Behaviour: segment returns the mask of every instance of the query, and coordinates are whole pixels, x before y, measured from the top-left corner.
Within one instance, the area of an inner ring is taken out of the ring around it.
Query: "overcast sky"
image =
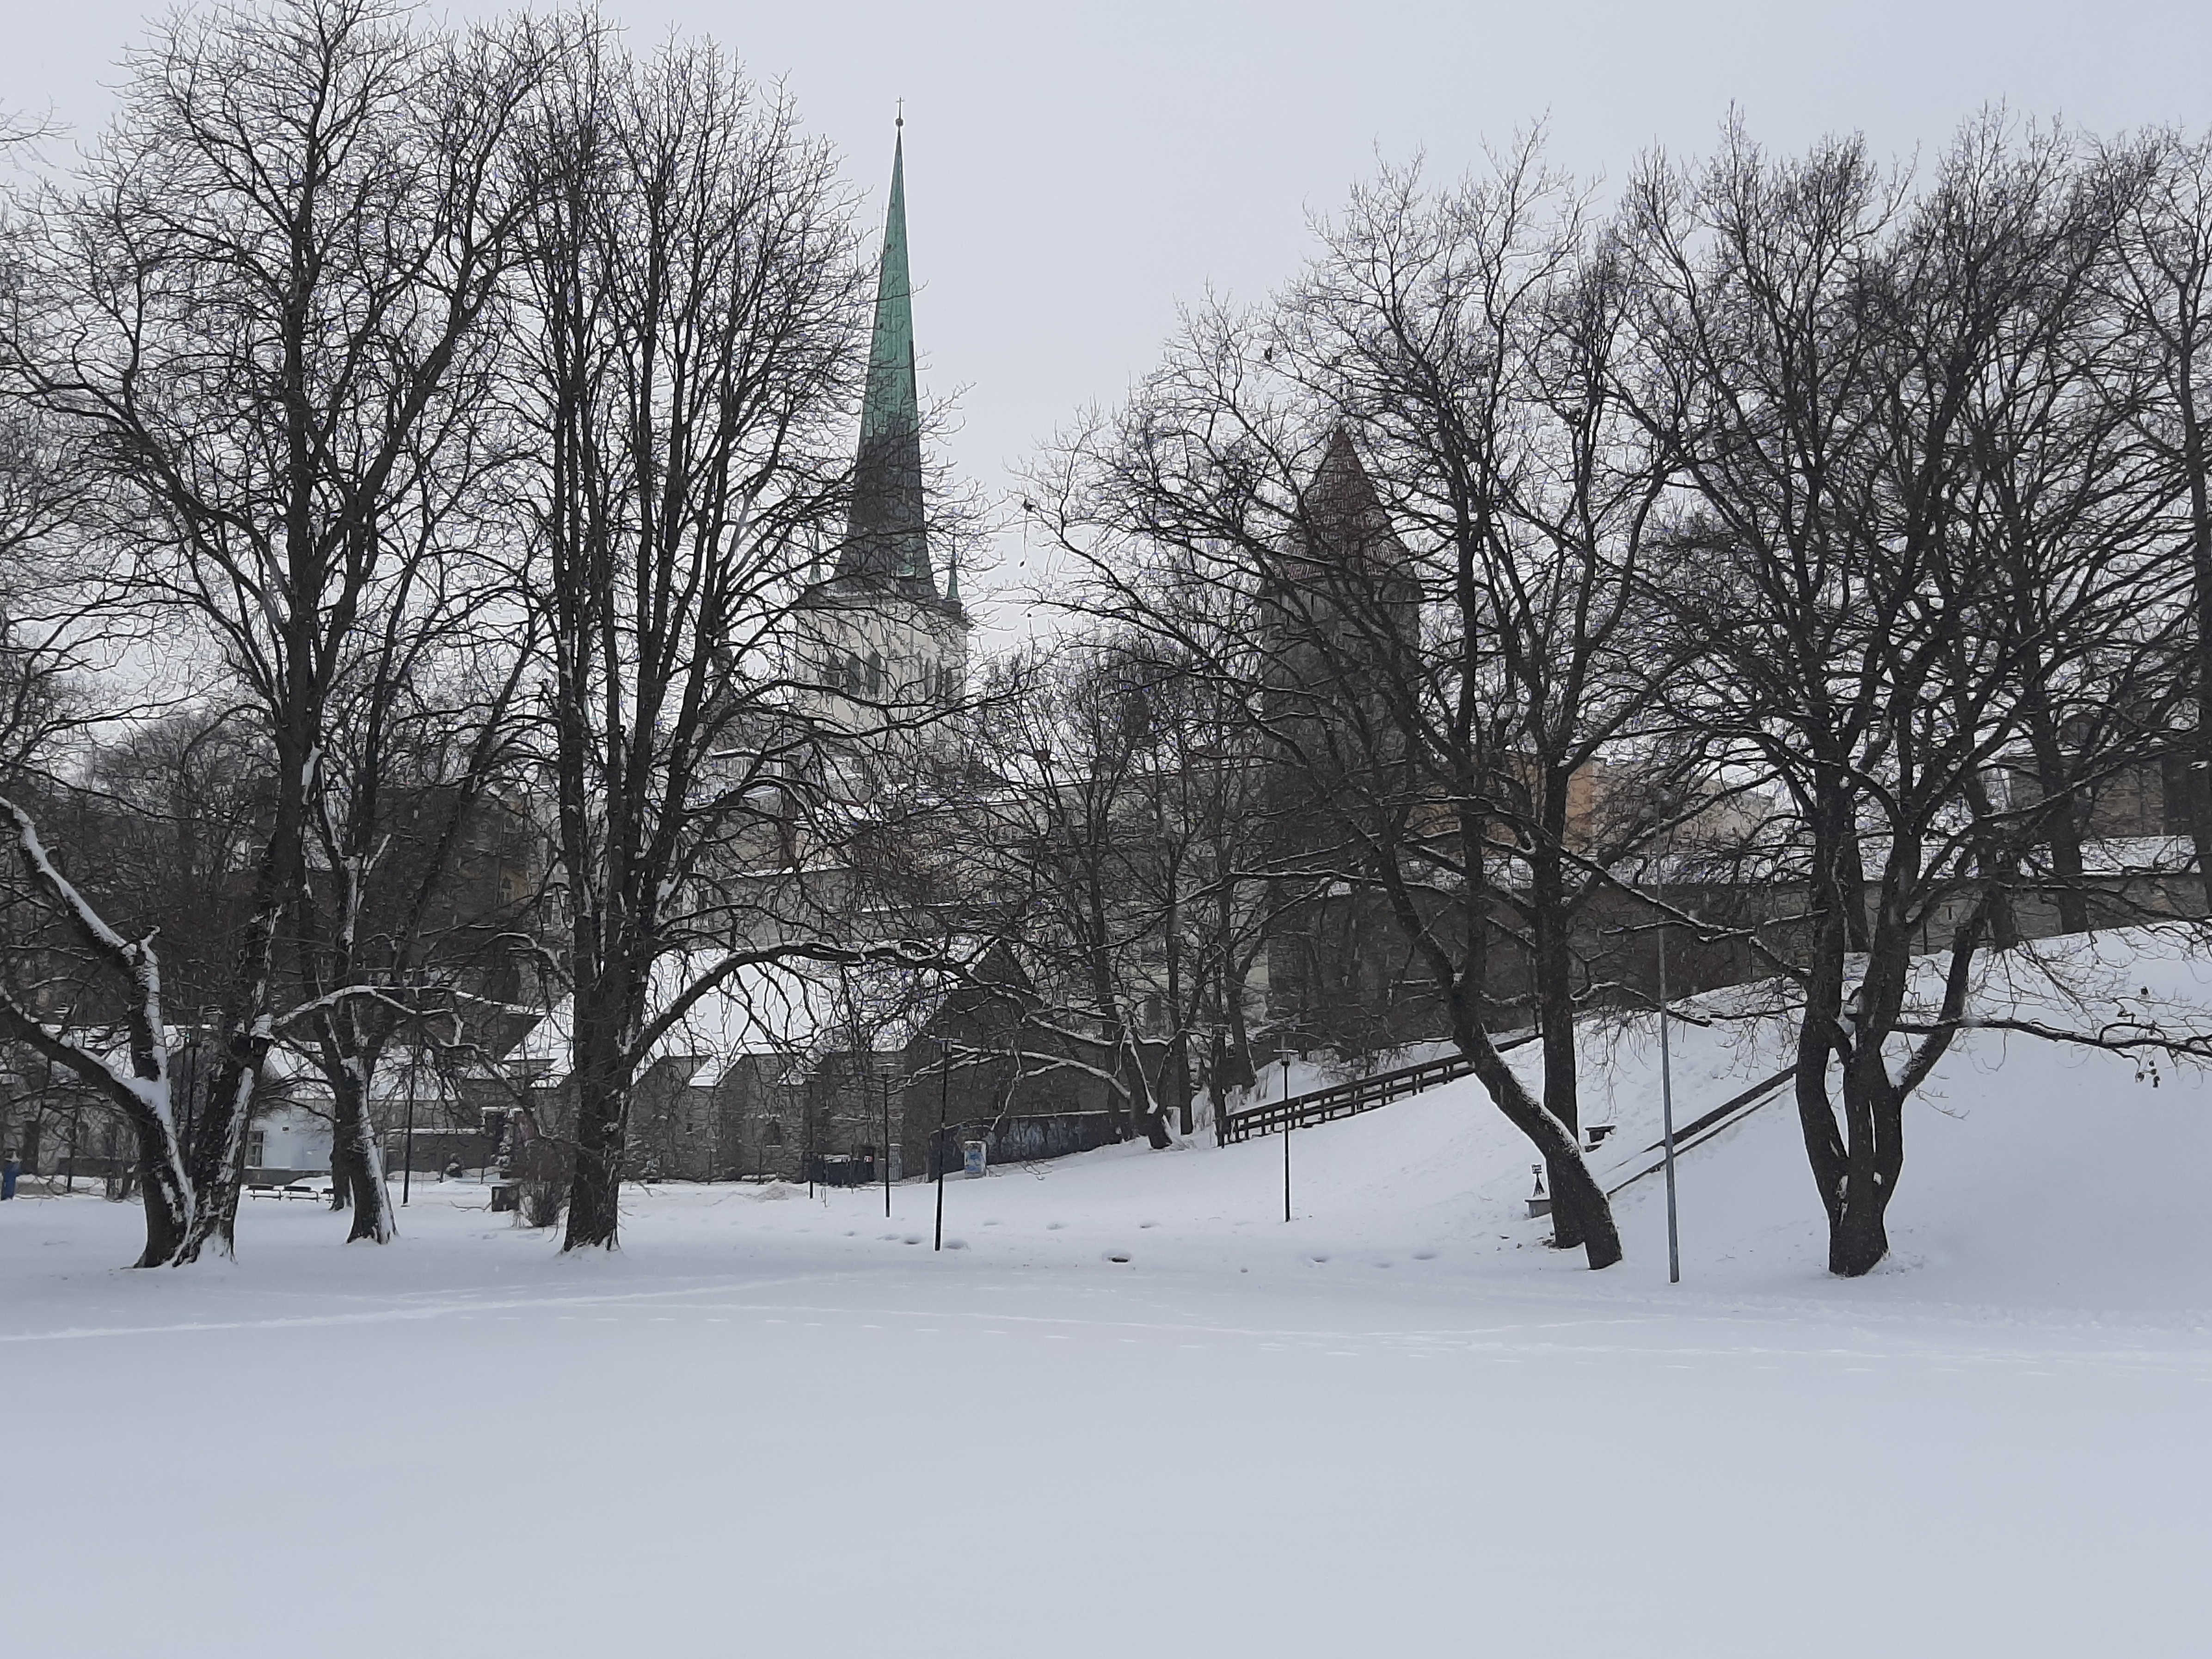
[[[1004,489],[1023,455],[1087,401],[1112,401],[1153,356],[1179,303],[1215,289],[1255,297],[1291,272],[1307,246],[1306,216],[1330,210],[1376,161],[1425,152],[1437,175],[1456,174],[1522,125],[1545,119],[1559,164],[1616,177],[1649,145],[1701,151],[1733,103],[1770,144],[1796,147],[1830,131],[1861,130],[1887,155],[1937,149],[1960,119],[1989,102],[2106,131],[2163,122],[2212,125],[2212,8],[2205,0],[1795,4],[1789,0],[1535,3],[1218,3],[1212,0],[1091,5],[603,0],[602,10],[650,46],[672,27],[716,36],[761,76],[786,76],[809,125],[835,140],[878,216],[888,178],[894,102],[906,100],[909,218],[926,395],[963,389],[955,461],[989,489]],[[52,110],[86,137],[105,118],[118,51],[145,28],[143,0],[7,0],[0,106]],[[1018,538],[1003,552],[1000,580],[1019,575]]]

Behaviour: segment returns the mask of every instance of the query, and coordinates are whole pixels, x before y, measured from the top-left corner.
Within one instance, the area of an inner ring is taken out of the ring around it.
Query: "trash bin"
[[[979,1139],[971,1139],[962,1142],[963,1154],[963,1172],[965,1176],[980,1177],[987,1174],[987,1143]]]
[[[519,1212],[519,1184],[508,1181],[494,1183],[490,1189],[490,1208],[493,1212]]]

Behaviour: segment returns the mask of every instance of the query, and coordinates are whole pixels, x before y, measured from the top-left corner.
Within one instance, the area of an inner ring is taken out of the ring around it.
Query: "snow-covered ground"
[[[335,1219],[302,1204],[250,1206],[237,1262],[182,1273],[129,1273],[137,1215],[88,1196],[0,1206],[0,1401],[6,1425],[0,1652],[45,1655],[473,1655],[1453,1656],[1566,1651],[1697,1656],[2202,1654],[2212,1650],[2212,1227],[2205,1224],[2212,1101],[2199,1076],[1983,1033],[1961,1044],[1913,1110],[1891,1265],[1856,1285],[1826,1278],[1818,1216],[1786,1099],[1683,1161],[1683,1285],[1668,1285],[1656,1178],[1619,1199],[1630,1259],[1602,1275],[1546,1249],[1523,1209],[1530,1157],[1469,1084],[1293,1137],[1294,1221],[1282,1221],[1282,1143],[1105,1152],[945,1186],[946,1250],[931,1251],[930,1188],[828,1192],[735,1187],[636,1189],[619,1254],[580,1261],[487,1212],[480,1188],[419,1182],[398,1245],[344,1247]],[[1682,1029],[1674,1077],[1684,1120],[1774,1068],[1771,1031]],[[2212,1003],[2212,965],[2120,938],[2104,942],[2112,998],[2173,1020]],[[1609,1088],[1616,1172],[1656,1134],[1657,1085],[1649,1028],[1620,1037]]]

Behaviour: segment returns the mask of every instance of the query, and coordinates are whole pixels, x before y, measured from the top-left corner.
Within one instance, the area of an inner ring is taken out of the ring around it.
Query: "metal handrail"
[[[1675,1131],[1674,1149],[1677,1156],[1712,1139],[1771,1100],[1795,1078],[1795,1064],[1756,1084]],[[1645,1177],[1664,1170],[1664,1140],[1646,1147],[1638,1158],[1661,1152],[1662,1158],[1606,1188],[1608,1199]]]

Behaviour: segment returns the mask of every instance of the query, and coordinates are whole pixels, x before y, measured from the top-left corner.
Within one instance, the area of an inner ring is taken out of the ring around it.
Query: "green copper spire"
[[[935,597],[936,589],[927,550],[924,515],[918,404],[905,212],[902,130],[897,137],[878,282],[848,530],[836,562],[836,577],[878,584],[889,583],[915,595]]]
[[[918,431],[918,407],[903,179],[902,131],[896,136],[886,224],[881,252],[867,386],[862,416],[861,442],[902,431]]]

